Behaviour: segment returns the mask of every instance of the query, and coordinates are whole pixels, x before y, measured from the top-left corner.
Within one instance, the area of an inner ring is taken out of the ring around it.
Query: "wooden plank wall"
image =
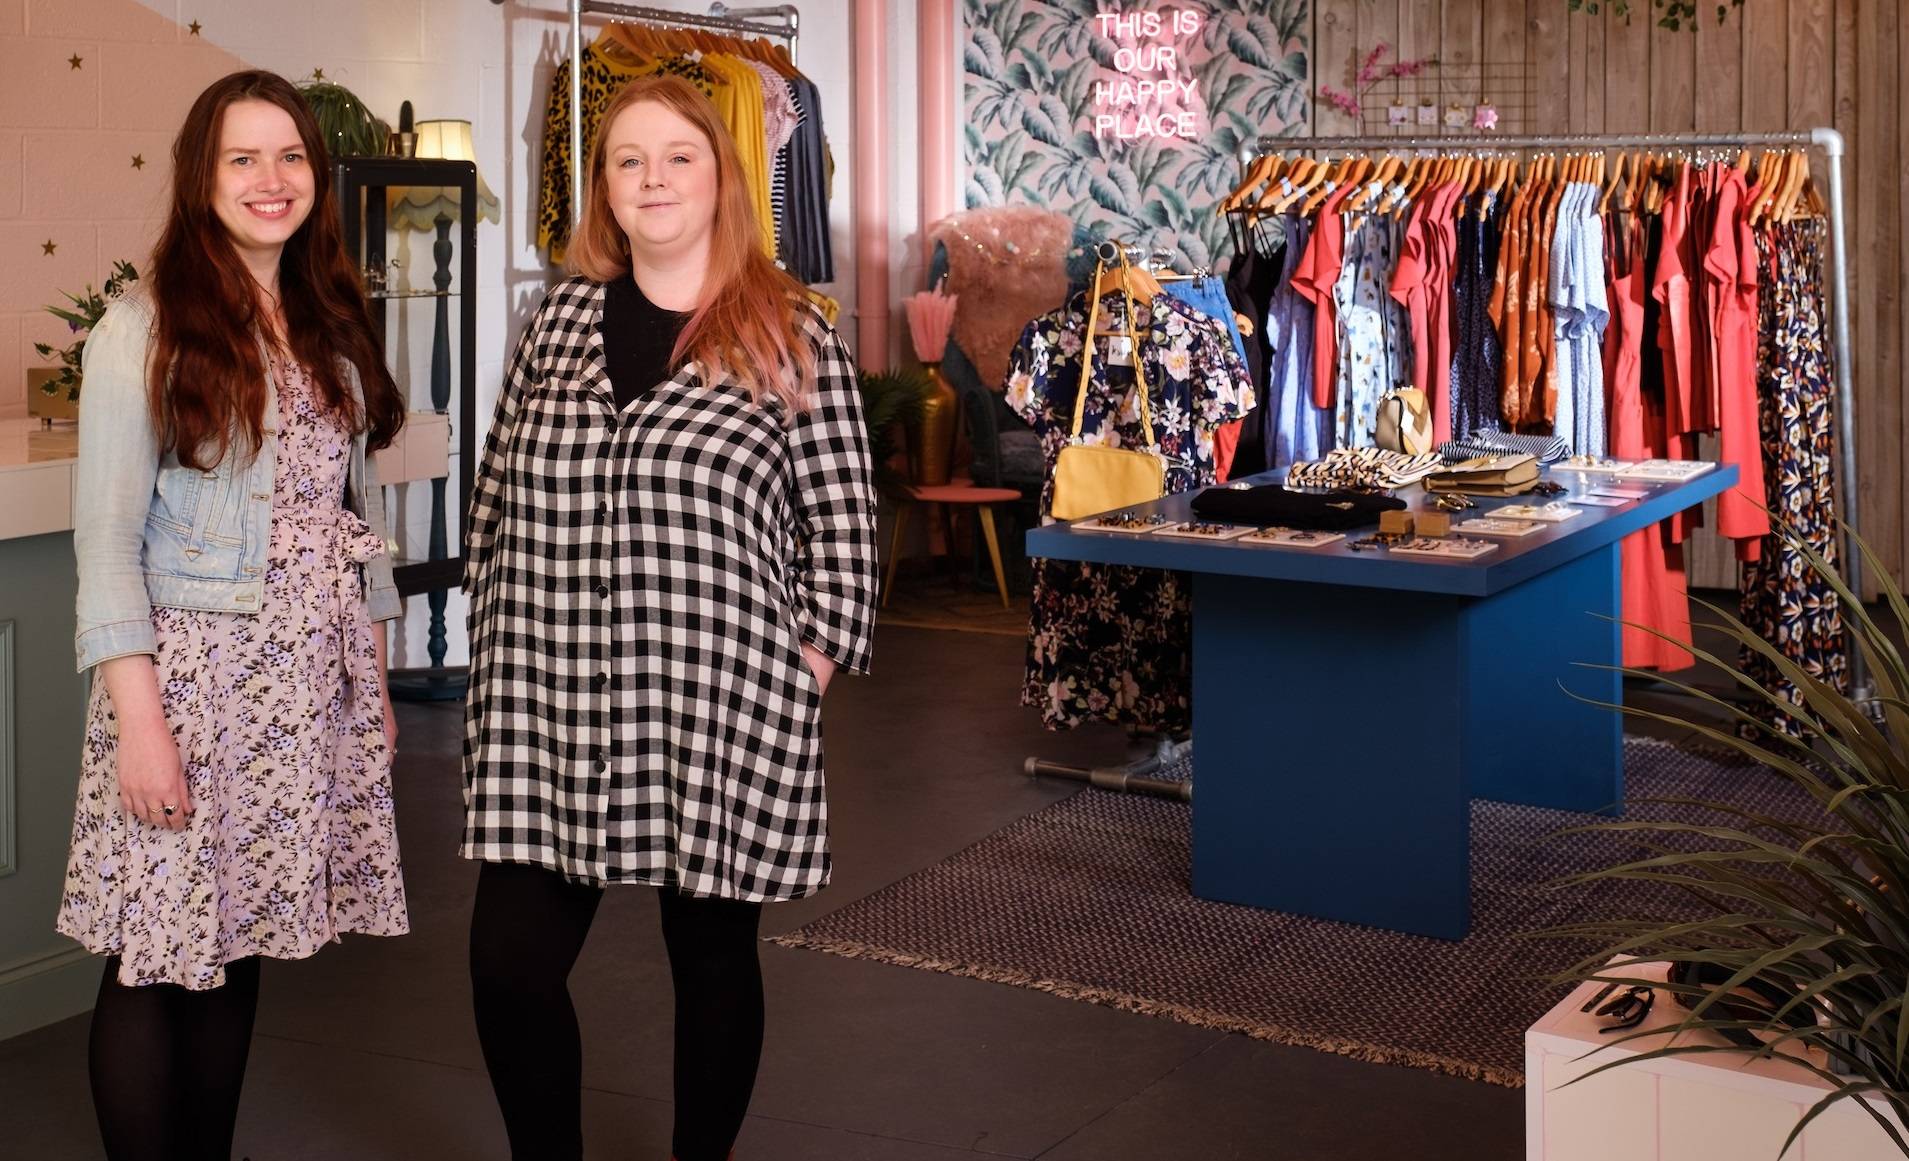
[[[1902,251],[1909,212],[1909,79],[1898,62],[1909,50],[1909,20],[1896,0],[1748,0],[1717,25],[1713,4],[1695,32],[1659,29],[1647,14],[1651,0],[1632,0],[1632,20],[1569,11],[1566,0],[1314,0],[1315,82],[1346,87],[1354,55],[1383,40],[1407,58],[1436,53],[1443,61],[1502,63],[1523,60],[1533,75],[1536,101],[1528,131],[1588,133],[1786,130],[1833,124],[1849,141],[1844,170],[1852,292],[1850,296],[1861,528],[1900,582],[1909,578],[1909,509],[1903,463],[1909,420],[1904,404],[1909,303]],[[1692,564],[1693,582],[1713,587],[1735,587],[1728,547],[1713,541],[1699,546]],[[1358,132],[1348,117],[1316,108],[1314,132],[1325,134]]]

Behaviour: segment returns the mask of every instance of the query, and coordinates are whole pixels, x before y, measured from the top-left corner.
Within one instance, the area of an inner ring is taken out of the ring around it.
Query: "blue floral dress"
[[[1039,709],[1048,728],[1070,728],[1085,720],[1102,719],[1171,732],[1190,725],[1189,586],[1185,573],[1035,559],[1024,704]],[[1080,443],[1145,449],[1131,361],[1136,353],[1144,369],[1156,453],[1165,461],[1166,490],[1173,494],[1213,484],[1215,430],[1251,410],[1256,400],[1248,371],[1223,325],[1167,295],[1136,305],[1134,327],[1128,328],[1123,296],[1104,296],[1096,328],[1138,334],[1137,352],[1127,352],[1122,340],[1103,340],[1091,363]],[[1043,521],[1050,521],[1054,469],[1060,452],[1071,440],[1073,410],[1081,382],[1088,302],[1083,292],[1062,309],[1030,321],[1010,358],[1006,403],[1031,424],[1042,446],[1046,471],[1041,500]]]
[[[1411,385],[1413,361],[1409,315],[1389,291],[1400,249],[1400,225],[1388,215],[1369,213],[1355,228],[1347,230],[1344,263],[1333,290],[1337,322],[1337,357],[1334,425],[1338,447],[1373,446],[1378,401],[1392,388]]]

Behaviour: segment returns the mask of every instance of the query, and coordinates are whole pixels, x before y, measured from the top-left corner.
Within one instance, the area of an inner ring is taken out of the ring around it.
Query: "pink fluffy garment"
[[[1062,214],[1025,206],[1000,206],[951,214],[930,228],[930,238],[945,245],[950,266],[946,290],[960,297],[954,321],[954,340],[977,368],[983,383],[1001,391],[1013,348],[1029,320],[1063,305],[1067,295],[1066,252],[1073,243],[1075,224]]]

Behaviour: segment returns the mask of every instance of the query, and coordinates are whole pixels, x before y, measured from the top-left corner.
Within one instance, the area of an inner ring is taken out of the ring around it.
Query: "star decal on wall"
[[[132,168],[137,169],[143,169],[145,162],[143,155],[134,154],[131,161]]]
[[[78,70],[82,67],[83,59],[79,54],[75,53],[68,61],[72,70]]]
[[[195,36],[200,36],[202,25],[196,19],[189,24],[188,29],[190,35]]]
[[[42,244],[43,251],[43,255],[48,256],[54,256],[57,246],[55,242],[50,239]]]

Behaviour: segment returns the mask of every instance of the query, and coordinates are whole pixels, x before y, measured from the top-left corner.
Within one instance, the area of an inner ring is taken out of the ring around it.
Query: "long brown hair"
[[[182,464],[203,470],[223,460],[240,436],[255,455],[263,441],[266,372],[256,336],[268,323],[260,316],[254,282],[212,205],[225,111],[239,100],[265,101],[286,111],[297,129],[313,174],[313,201],[306,219],[285,245],[280,259],[280,296],[291,354],[309,370],[322,405],[355,433],[367,433],[371,450],[388,446],[404,421],[404,403],[385,365],[359,278],[344,246],[323,135],[297,89],[275,73],[254,70],[233,73],[213,83],[195,100],[173,146],[173,190],[167,222],[152,255],[150,283],[156,323],[152,362],[148,370],[149,405],[162,452],[175,451]],[[357,368],[363,404],[355,403],[337,361],[342,358]]]
[[[687,119],[709,142],[717,163],[717,202],[710,242],[709,266],[700,300],[678,338],[671,362],[690,358],[730,372],[748,388],[759,403],[774,397],[794,412],[807,407],[815,358],[800,326],[807,288],[780,268],[762,249],[762,236],[734,142],[710,100],[684,78],[662,75],[634,79],[613,98],[600,122],[593,142],[583,212],[566,259],[570,270],[600,283],[614,280],[631,271],[630,242],[609,208],[607,197],[607,137],[618,114],[643,100],[661,104]]]

